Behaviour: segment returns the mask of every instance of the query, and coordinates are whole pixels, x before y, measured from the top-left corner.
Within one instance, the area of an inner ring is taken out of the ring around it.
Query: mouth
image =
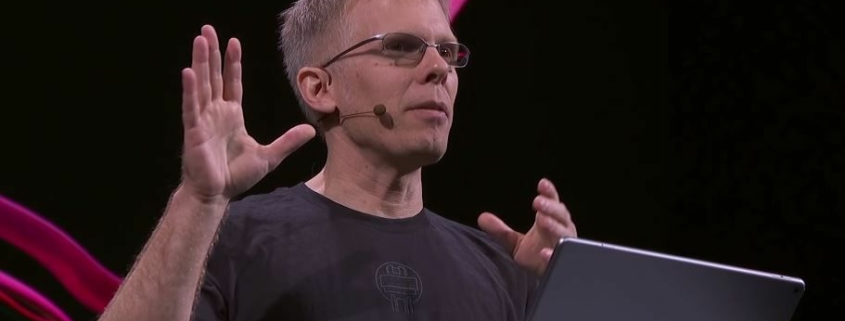
[[[414,110],[418,110],[433,111],[442,113],[447,116],[449,115],[447,106],[444,102],[430,101],[424,101],[426,102],[419,103],[411,106],[408,110],[410,111]]]

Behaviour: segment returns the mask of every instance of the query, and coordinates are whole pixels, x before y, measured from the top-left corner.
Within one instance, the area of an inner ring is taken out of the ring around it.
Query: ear
[[[336,101],[329,89],[331,81],[331,76],[324,70],[320,68],[310,67],[305,67],[300,70],[297,75],[297,81],[303,100],[318,114],[328,114],[334,112],[337,106]]]

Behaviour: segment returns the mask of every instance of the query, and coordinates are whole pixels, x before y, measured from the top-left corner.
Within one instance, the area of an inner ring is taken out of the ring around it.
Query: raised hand
[[[480,228],[495,238],[511,252],[515,261],[521,266],[541,276],[545,271],[554,248],[562,237],[577,237],[577,231],[567,207],[560,201],[558,193],[552,182],[547,179],[542,179],[538,184],[537,190],[539,195],[534,199],[532,206],[536,211],[535,222],[530,230],[525,234],[517,232],[512,229],[500,219],[491,213],[484,213],[479,216],[478,223]]]
[[[193,43],[192,66],[182,71],[183,98],[182,113],[184,131],[183,174],[182,187],[192,195],[208,201],[230,199],[250,188],[281,163],[285,158],[316,135],[314,128],[306,124],[295,126],[269,145],[261,145],[249,136],[245,128],[241,104],[242,100],[241,45],[235,37],[229,40],[225,56],[225,67],[221,55],[217,34],[212,26],[204,25]]]

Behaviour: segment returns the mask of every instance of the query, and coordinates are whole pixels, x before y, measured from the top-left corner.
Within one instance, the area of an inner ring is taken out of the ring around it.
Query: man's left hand
[[[519,265],[539,275],[544,273],[554,248],[562,237],[577,237],[577,231],[567,208],[560,200],[558,193],[551,181],[543,178],[538,184],[537,190],[539,195],[534,199],[532,206],[536,212],[535,221],[531,229],[525,234],[516,232],[494,214],[485,212],[479,216],[478,221],[479,227],[499,241],[511,252],[514,259]]]

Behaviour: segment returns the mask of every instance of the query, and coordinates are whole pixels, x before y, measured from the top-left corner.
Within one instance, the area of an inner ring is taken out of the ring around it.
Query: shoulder
[[[221,223],[217,242],[223,246],[245,249],[257,242],[262,243],[286,235],[290,232],[300,230],[310,225],[316,225],[326,221],[327,212],[323,205],[309,198],[307,187],[302,183],[287,187],[281,187],[267,193],[249,195],[230,203],[226,216]]]
[[[511,256],[507,249],[498,242],[492,238],[486,233],[476,228],[467,225],[444,217],[429,211],[432,226],[437,229],[442,233],[452,238],[462,246],[468,250],[472,250],[489,258],[508,264],[512,263]]]
[[[259,221],[263,223],[274,222],[288,222],[312,219],[318,214],[327,210],[329,205],[314,196],[312,192],[303,182],[292,186],[281,187],[267,193],[246,196],[239,200],[231,202],[229,206],[226,221],[232,223],[250,221]]]
[[[438,229],[441,235],[445,235],[454,246],[449,247],[448,251],[457,251],[467,264],[479,264],[488,271],[498,275],[498,279],[504,287],[510,289],[511,295],[524,295],[526,299],[531,294],[537,283],[537,277],[517,264],[512,257],[512,253],[486,233],[478,229],[438,215],[430,213],[433,228]]]
[[[267,193],[249,195],[230,203],[228,211],[228,218],[236,218],[241,219],[246,217],[257,218],[264,216],[272,216],[273,213],[298,208],[304,206],[305,200],[301,197],[303,184],[281,187]]]

